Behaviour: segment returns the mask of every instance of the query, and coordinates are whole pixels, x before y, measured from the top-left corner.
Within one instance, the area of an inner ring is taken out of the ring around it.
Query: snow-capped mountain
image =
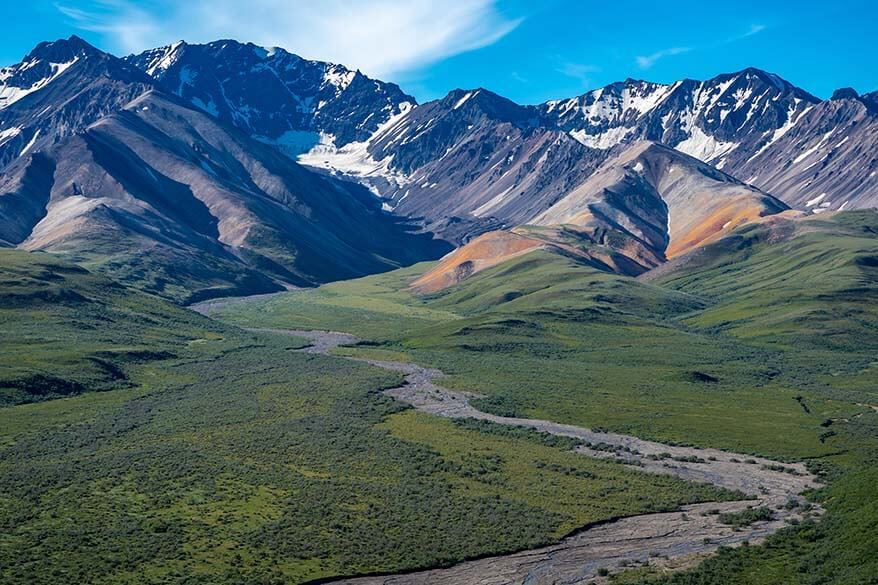
[[[40,43],[18,64],[0,69],[0,170],[19,157],[51,145],[63,138],[74,134],[108,113],[119,109],[126,103],[153,85],[148,77],[119,59],[96,49],[78,37],[72,35],[69,39]]]
[[[878,109],[873,96],[858,96],[853,91],[842,91],[835,94],[831,99],[820,102],[801,116],[767,147],[758,151],[751,157],[734,166],[737,175],[781,197],[792,206],[817,213],[822,211],[874,207],[878,206]]]
[[[776,196],[795,207],[816,212],[878,205],[878,184],[875,142],[878,137],[876,94],[858,96],[852,89],[840,92],[830,100],[820,100],[777,76],[753,68],[703,81],[686,80],[668,85],[632,80],[616,83],[575,98],[524,107],[483,89],[453,91],[444,98],[420,105],[393,117],[365,142],[355,142],[337,150],[324,149],[301,155],[300,161],[366,182],[398,213],[428,218],[431,226],[458,241],[480,232],[484,226],[518,225],[532,219],[566,194],[618,150],[643,139],[673,147]]]
[[[775,130],[781,133],[819,100],[776,76],[756,69],[747,69],[738,73],[721,75],[706,81],[685,80],[667,85],[629,79],[569,100],[547,102],[541,108],[547,119],[559,125],[585,144],[600,148],[609,148],[626,140],[641,139],[659,141],[721,168],[733,163],[738,156],[749,156],[773,140]]]
[[[413,105],[415,100],[401,91],[396,85],[370,79],[358,71],[352,71],[340,65],[303,59],[280,48],[265,48],[228,39],[200,45],[181,42],[128,57],[126,61],[156,80],[165,90],[178,96],[195,106],[245,131],[258,139],[278,146],[293,156],[321,145],[331,148],[341,147],[352,142],[365,140],[390,118]]]
[[[0,244],[69,253],[125,274],[158,274],[150,289],[160,292],[181,273],[201,290],[264,289],[281,283],[308,284],[366,273],[434,255],[441,247],[409,232],[388,209],[460,244],[483,232],[526,225],[542,234],[570,228],[602,252],[590,259],[634,274],[734,226],[784,209],[773,196],[798,209],[816,212],[878,205],[878,92],[862,95],[847,88],[822,101],[773,74],[751,69],[706,80],[660,84],[629,79],[570,99],[525,107],[485,89],[458,90],[421,106],[397,87],[330,63],[305,60],[284,50],[224,40],[197,46],[181,42],[120,60],[75,38],[38,45],[23,61],[0,72]],[[325,175],[305,170],[296,160]]]
[[[430,228],[460,242],[487,228],[524,223],[559,199],[573,186],[584,180],[606,157],[606,152],[584,146],[563,131],[541,123],[537,109],[520,105],[484,89],[463,90],[457,89],[441,99],[418,106],[392,119],[366,142],[352,144],[336,152],[319,152],[302,156],[301,162],[366,182],[385,198],[388,207],[403,215],[427,218]]]
[[[820,210],[878,206],[878,179],[874,173],[878,160],[873,147],[878,133],[875,93],[860,97],[851,89],[839,92],[829,100],[820,100],[773,74],[751,68],[737,73],[721,75],[706,81],[686,80],[667,85],[634,80],[613,84],[573,99],[549,102],[540,108],[548,124],[556,124],[582,143],[595,148],[609,149],[621,143],[641,139],[658,141],[715,166],[763,189],[798,207],[808,208],[807,202],[823,195]]]
[[[379,202],[364,187],[309,171],[275,149],[170,93],[138,69],[75,38],[38,46],[22,63],[3,70],[8,105],[0,110],[2,129],[18,128],[18,133],[8,132],[2,151],[10,161],[0,176],[0,245],[57,253],[110,274],[118,280],[182,302],[212,296],[278,290],[285,285],[307,285],[368,274],[439,256],[449,247],[381,210]],[[22,135],[33,137],[25,148],[8,145]]]

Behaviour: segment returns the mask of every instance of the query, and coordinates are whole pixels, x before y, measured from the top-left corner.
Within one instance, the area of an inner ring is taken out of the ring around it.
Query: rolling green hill
[[[878,215],[873,209],[838,214],[828,217],[816,216],[800,219],[775,218],[740,229],[734,234],[664,268],[654,282],[667,288],[700,296],[710,301],[710,307],[685,321],[696,328],[721,331],[768,346],[875,354],[878,349],[878,306],[873,302],[878,296]]]
[[[0,355],[0,406],[77,394],[87,391],[126,388],[132,384],[125,370],[126,365],[173,358],[194,339],[219,339],[222,327],[189,311],[156,298],[121,286],[102,276],[95,275],[78,266],[61,261],[51,255],[4,249],[0,251],[0,333],[3,349]]]

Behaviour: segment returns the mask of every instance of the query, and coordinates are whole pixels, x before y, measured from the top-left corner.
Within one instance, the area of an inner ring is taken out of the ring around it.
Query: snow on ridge
[[[832,129],[823,135],[823,136],[817,144],[809,148],[800,154],[793,160],[793,164],[797,164],[801,162],[807,158],[812,154],[818,151],[827,141],[835,131],[835,129]]]
[[[609,149],[624,141],[635,128],[631,127],[618,126],[601,133],[595,134],[590,134],[585,130],[574,130],[569,133],[570,136],[580,143],[588,147],[603,150]]]
[[[321,146],[334,148],[335,137],[329,134],[321,134],[317,132],[306,130],[288,130],[276,138],[269,138],[264,136],[256,135],[253,137],[262,142],[274,146],[289,156],[294,157],[301,155]]]
[[[392,116],[378,128],[368,140],[360,142],[352,142],[340,148],[335,147],[333,136],[321,132],[317,145],[297,157],[298,162],[307,166],[326,169],[336,173],[343,173],[361,180],[377,197],[381,195],[370,180],[382,179],[398,186],[406,184],[411,180],[408,176],[391,168],[393,156],[389,156],[377,161],[368,150],[372,143],[393,132],[399,133],[403,126],[402,122],[414,108],[410,102],[401,102],[400,113]]]
[[[34,145],[40,133],[40,129],[37,129],[31,139],[28,143],[22,150],[19,154],[19,156],[25,155]]]
[[[45,87],[61,75],[74,64],[79,60],[79,56],[75,56],[71,61],[64,63],[49,63],[52,72],[49,76],[36,82],[29,87],[25,88],[7,85],[0,86],[0,111],[30,94],[35,92]]]
[[[179,56],[178,50],[184,43],[183,41],[179,41],[166,47],[161,55],[152,60],[146,70],[146,74],[153,78],[160,71],[164,71],[168,69],[178,60]]]
[[[575,98],[564,104],[564,111],[559,113],[563,115],[577,105],[579,112],[586,121],[599,122],[616,122],[631,112],[635,112],[638,118],[658,107],[670,94],[677,84],[669,85],[645,83],[634,86],[627,85],[617,94],[602,88],[593,91],[580,98]],[[562,102],[556,102],[550,107],[553,108]]]
[[[822,193],[816,197],[806,202],[805,205],[807,207],[812,207],[819,204],[827,195],[826,191],[825,193]]]
[[[471,97],[478,93],[478,91],[474,92],[468,92],[463,95],[455,104],[451,109],[456,110],[463,106]]]
[[[324,74],[324,83],[332,85],[339,89],[337,91],[344,91],[348,87],[355,77],[356,73],[340,65],[336,65],[328,64]]]
[[[722,142],[713,137],[708,135],[698,126],[693,126],[691,130],[688,138],[673,147],[678,150],[705,162],[709,162],[729,153],[740,144],[736,142]]]
[[[22,127],[12,127],[7,129],[0,131],[0,146],[8,141],[21,133]]]
[[[814,107],[810,104],[800,111],[796,112],[796,108],[801,100],[795,99],[793,104],[790,105],[787,114],[787,121],[773,132],[772,136],[757,152],[748,159],[748,162],[756,158],[791,130],[805,115],[809,111]]]

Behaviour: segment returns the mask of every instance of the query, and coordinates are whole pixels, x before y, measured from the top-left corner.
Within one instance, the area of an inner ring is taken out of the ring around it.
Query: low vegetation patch
[[[756,522],[767,521],[773,519],[773,513],[768,507],[759,507],[755,508],[749,507],[739,512],[733,512],[720,514],[718,518],[721,523],[733,526],[739,528],[750,525]]]

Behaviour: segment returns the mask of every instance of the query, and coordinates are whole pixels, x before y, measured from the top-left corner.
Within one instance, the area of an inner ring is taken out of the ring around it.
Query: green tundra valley
[[[0,585],[878,585],[878,93],[825,89],[840,78],[871,84],[861,55],[875,55],[871,4],[842,9],[804,5],[715,7],[679,2],[640,8],[558,1],[526,9],[510,0],[437,3],[335,2],[150,1],[11,4],[0,12],[8,27],[0,52],[26,55],[0,71]],[[816,95],[750,63],[797,70]],[[831,56],[791,35],[793,27],[833,41]],[[561,9],[575,36],[545,18]],[[33,44],[49,31],[69,30],[61,39]],[[468,89],[474,75],[514,100],[479,85]],[[734,72],[689,78],[706,67]]]

